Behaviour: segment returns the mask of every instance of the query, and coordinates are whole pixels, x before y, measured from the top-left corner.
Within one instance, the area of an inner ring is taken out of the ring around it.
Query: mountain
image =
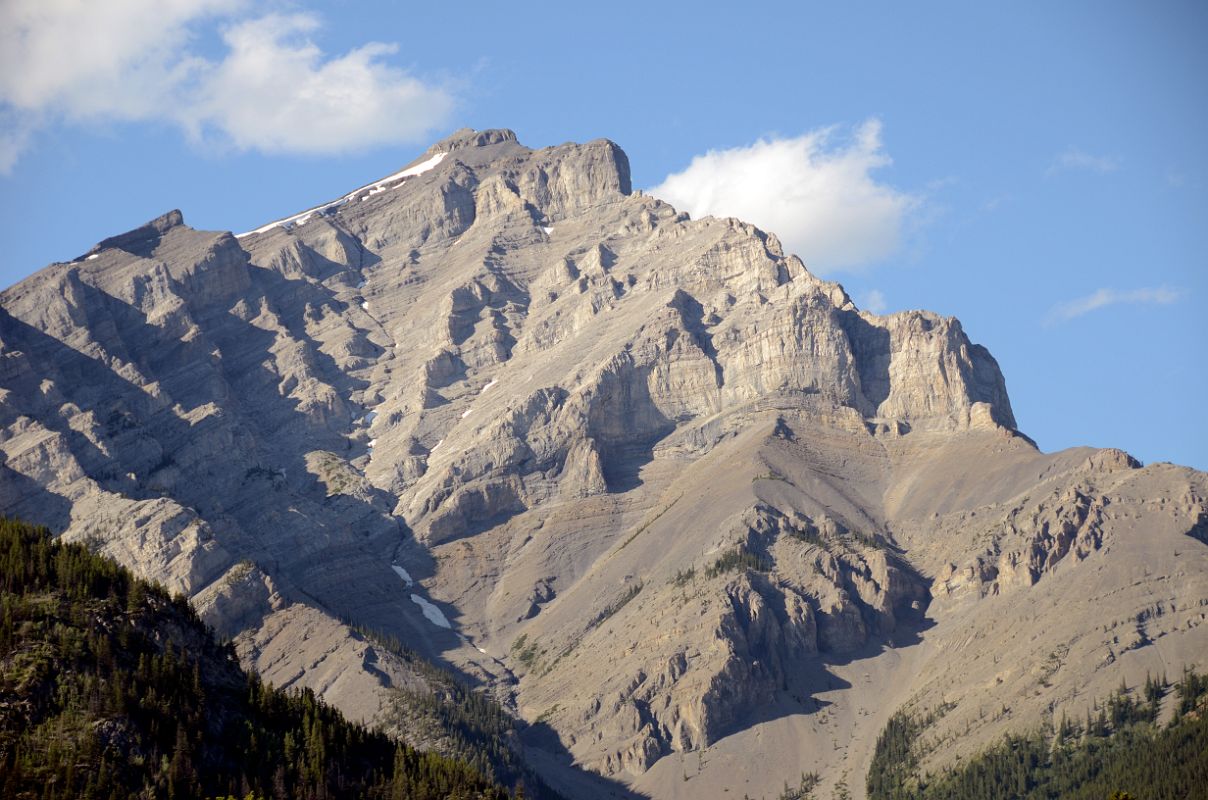
[[[356,720],[388,721],[396,690],[431,691],[421,669],[355,628],[375,631],[448,668],[529,723],[521,736],[527,760],[568,797],[637,792],[660,798],[774,796],[804,773],[819,774],[818,797],[845,791],[860,798],[878,736],[896,711],[931,719],[925,769],[937,769],[1063,714],[1076,719],[1121,683],[1208,662],[1208,475],[1169,464],[1143,466],[1121,451],[1078,448],[1045,455],[1017,428],[999,366],[953,319],[920,310],[879,316],[857,309],[840,285],[818,279],[772,235],[735,219],[694,219],[632,189],[626,155],[608,140],[529,150],[508,130],[456,132],[400,172],[318,207],[240,235],[192,230],[175,211],[34,275],[0,294],[0,511],[44,523],[189,597],[203,620],[234,641],[242,661],[277,686],[306,686]]]

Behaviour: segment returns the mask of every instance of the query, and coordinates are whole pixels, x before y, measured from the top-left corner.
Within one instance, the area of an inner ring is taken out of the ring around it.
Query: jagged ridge
[[[922,659],[974,615],[1006,630],[998,597],[1033,588],[1036,602],[1064,589],[1109,595],[1119,621],[1157,604],[1144,636],[1176,660],[1203,642],[1194,604],[1208,595],[1200,551],[1175,597],[1167,587],[1177,541],[1204,512],[1202,475],[1079,450],[1045,457],[1017,430],[998,364],[951,319],[918,310],[881,317],[858,310],[840,286],[817,279],[771,235],[734,219],[693,219],[631,189],[627,157],[607,140],[529,151],[508,131],[461,132],[434,146],[400,176],[244,237],[194,231],[172,215],[20,283],[2,295],[0,507],[35,515],[190,594],[209,622],[236,637],[243,657],[278,683],[304,682],[361,719],[381,713],[384,687],[415,682],[407,666],[352,636],[337,620],[355,620],[454,665],[528,720],[543,720],[578,761],[673,797],[677,780],[697,789],[728,786],[741,772],[687,774],[686,752],[749,747],[747,736],[787,724],[803,751],[776,755],[785,766],[831,745],[823,723],[832,712],[862,731],[858,702],[833,686],[878,671],[898,646]],[[1162,553],[1144,590],[1112,595],[1127,565],[1110,552],[1140,546],[1137,531],[1148,530]],[[1024,705],[1032,715],[1088,678],[1080,669]],[[833,747],[820,767],[832,784],[864,756]],[[959,671],[980,662],[971,651],[942,673],[970,699],[979,694]],[[1059,627],[1029,646],[1095,649]],[[935,692],[940,684],[924,674],[902,691]],[[1085,562],[1092,566],[1054,583],[1044,577]],[[886,681],[883,703],[906,700]],[[993,691],[1021,693],[1014,678]],[[739,569],[717,568],[727,552]]]

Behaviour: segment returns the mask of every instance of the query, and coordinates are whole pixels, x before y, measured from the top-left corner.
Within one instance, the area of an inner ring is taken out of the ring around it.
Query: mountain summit
[[[407,663],[356,630],[378,630],[455,669],[531,724],[531,762],[570,797],[605,791],[567,768],[559,755],[657,798],[774,795],[805,772],[860,796],[876,736],[899,707],[931,713],[929,768],[974,752],[1007,732],[1085,710],[1120,684],[1204,661],[1208,648],[1208,476],[1173,465],[1142,466],[1121,451],[1082,448],[1044,455],[1017,428],[998,363],[951,318],[917,310],[881,316],[857,309],[840,285],[817,278],[771,234],[735,219],[694,219],[632,189],[626,154],[609,140],[529,150],[509,131],[462,131],[436,144],[410,166],[327,203],[239,235],[190,229],[177,211],[100,244],[74,262],[51,265],[0,295],[0,512],[48,525],[189,596],[205,621],[235,640],[242,660],[277,686],[308,686],[355,719],[382,720],[389,689],[423,683]]]

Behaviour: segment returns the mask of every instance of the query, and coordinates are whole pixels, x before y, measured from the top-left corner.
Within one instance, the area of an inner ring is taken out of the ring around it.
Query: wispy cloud
[[[996,211],[1005,204],[1011,201],[1012,198],[1010,194],[998,194],[989,198],[982,203],[981,210],[986,213],[991,213]]]
[[[887,303],[884,295],[879,289],[871,289],[864,294],[860,305],[865,309],[875,314],[883,314],[887,309]]]
[[[1186,173],[1172,169],[1167,171],[1165,175],[1166,185],[1172,188],[1182,188],[1188,185],[1188,177]]]
[[[335,57],[327,54],[309,38],[321,32],[321,19],[311,13],[255,14],[255,6],[246,0],[124,0],[120,3],[91,3],[78,0],[6,0],[0,4],[0,171],[7,171],[36,139],[30,134],[49,125],[106,122],[166,122],[180,127],[195,141],[269,153],[333,153],[390,143],[416,141],[444,122],[454,103],[449,90],[418,79],[387,63],[398,46],[372,42]],[[200,53],[195,43],[199,35],[220,26],[223,49],[216,58]]]
[[[695,216],[735,216],[777,234],[790,252],[796,253],[816,272],[858,268],[887,257],[898,249],[906,217],[923,203],[921,198],[877,181],[871,173],[892,163],[881,142],[881,123],[874,119],[861,124],[846,140],[839,140],[836,128],[816,130],[797,137],[760,140],[749,146],[717,151],[696,156],[684,171],[670,175],[650,193]]]
[[[28,118],[24,115],[0,108],[0,174],[8,174],[27,147],[36,127],[35,121]]]
[[[1181,290],[1163,286],[1125,290],[1118,290],[1107,288],[1101,288],[1090,294],[1055,306],[1051,309],[1046,318],[1046,324],[1052,324],[1068,321],[1105,307],[1113,305],[1131,305],[1172,304],[1184,296]]]
[[[1065,171],[1086,171],[1104,174],[1113,172],[1119,169],[1121,163],[1119,158],[1108,156],[1102,156],[1090,154],[1078,148],[1071,147],[1056,157],[1046,172],[1047,177]]]

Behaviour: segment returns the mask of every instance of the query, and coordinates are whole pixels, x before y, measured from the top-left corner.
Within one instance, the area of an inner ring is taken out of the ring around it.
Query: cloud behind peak
[[[814,271],[852,270],[886,258],[898,250],[907,216],[920,205],[922,199],[878,181],[872,172],[892,163],[882,144],[880,120],[869,119],[843,138],[833,126],[794,137],[762,139],[749,146],[711,151],[693,158],[686,170],[672,174],[648,192],[695,216],[735,216],[776,234],[790,251],[799,255]]]

